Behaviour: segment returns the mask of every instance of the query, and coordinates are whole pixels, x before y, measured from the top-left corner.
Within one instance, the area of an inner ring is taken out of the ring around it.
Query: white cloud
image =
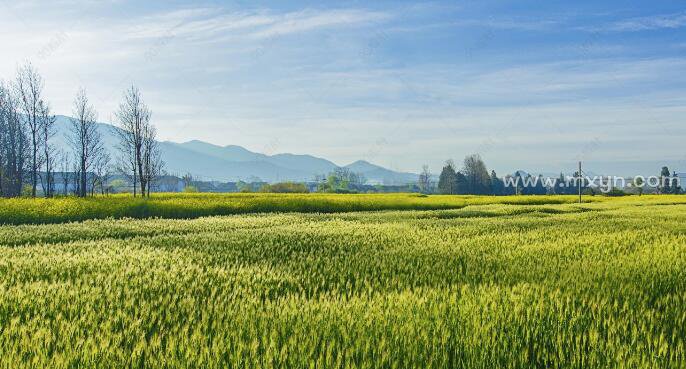
[[[517,30],[539,31],[552,28],[561,24],[561,20],[557,19],[541,19],[531,20],[533,19],[505,18],[499,18],[497,19],[492,17],[485,19],[469,19],[461,20],[449,23],[451,25],[457,26],[478,27],[483,27],[496,29]]]
[[[373,23],[386,20],[390,18],[390,14],[379,12],[373,12],[353,9],[351,10],[344,10],[316,11],[308,10],[282,15],[272,24],[268,27],[253,34],[254,37],[261,38],[278,36],[296,32],[301,32],[324,27]]]
[[[389,19],[391,16],[387,13],[356,9],[315,10],[311,9],[279,14],[268,11],[239,12],[227,13],[220,9],[202,8],[181,10],[149,16],[130,22],[130,26],[122,29],[128,35],[135,38],[150,38],[165,37],[171,34],[178,37],[186,37],[190,39],[212,41],[222,41],[228,39],[247,38],[267,38],[299,32],[311,31],[319,28],[347,26],[374,23]]]
[[[616,22],[604,28],[607,30],[614,31],[641,31],[661,29],[669,29],[680,28],[686,26],[686,12],[679,13],[632,18]]]

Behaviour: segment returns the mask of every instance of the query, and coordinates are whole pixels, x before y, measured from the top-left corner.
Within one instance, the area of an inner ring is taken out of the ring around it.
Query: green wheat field
[[[0,289],[0,368],[686,368],[686,196],[587,197],[585,204],[575,204],[576,198],[559,196],[503,197],[392,195],[275,195],[265,194],[199,195],[157,195],[148,201],[119,197],[86,199],[0,200]]]

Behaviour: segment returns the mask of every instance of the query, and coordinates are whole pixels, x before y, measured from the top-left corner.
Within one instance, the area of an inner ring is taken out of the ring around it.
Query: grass
[[[192,219],[110,219],[54,224],[0,226],[0,368],[597,368],[686,368],[686,203],[678,196],[606,199],[587,204],[540,204],[542,198],[426,197],[397,197],[411,206],[452,206],[456,209],[366,212],[250,214]],[[202,203],[241,199],[285,206],[299,197],[271,195],[253,197],[197,195]],[[321,197],[350,211],[360,196]],[[394,196],[364,197],[387,207]],[[174,201],[172,196],[155,198],[149,202]],[[571,199],[550,197],[551,202],[567,202]],[[98,204],[123,198],[92,200]]]

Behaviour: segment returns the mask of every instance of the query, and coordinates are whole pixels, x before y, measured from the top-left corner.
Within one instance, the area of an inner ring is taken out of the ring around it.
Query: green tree
[[[496,172],[493,170],[491,173],[490,178],[490,182],[491,194],[496,195],[503,195],[504,193],[504,184],[502,180],[498,178]]]
[[[455,168],[454,162],[452,160],[448,160],[445,164],[439,177],[438,190],[441,194],[457,194],[457,174]]]
[[[643,194],[644,190],[644,181],[643,177],[637,176],[639,177],[635,177],[633,181],[633,186],[635,187],[638,194],[640,196]]]
[[[520,195],[525,194],[524,191],[525,189],[523,185],[523,180],[520,172],[519,171],[515,173],[514,177],[514,181],[515,185],[513,193],[516,195]]]
[[[252,192],[252,188],[251,184],[248,183],[243,181],[238,181],[236,184],[236,185],[238,192],[245,193],[247,193]]]
[[[456,171],[455,193],[460,194],[470,194],[469,189],[468,180],[466,176],[462,173],[459,170],[457,173]]]
[[[555,181],[553,192],[556,194],[569,194],[568,181],[564,174],[562,173],[561,172],[559,178]]]
[[[670,172],[668,168],[669,167],[664,166],[661,170],[660,179],[660,188],[659,186],[660,193],[667,194],[671,193],[670,185],[671,179]]]
[[[491,192],[490,185],[491,179],[484,162],[478,154],[474,154],[466,157],[465,156],[464,163],[463,173],[467,181],[467,193],[474,194],[488,194]]]
[[[536,194],[541,195],[545,195],[549,192],[545,185],[545,180],[543,176],[539,174],[537,183],[536,184]]]
[[[324,181],[319,183],[318,188],[318,192],[335,192],[344,193],[357,191],[360,187],[366,183],[366,178],[361,174],[355,173],[346,168],[337,168],[328,175]]]

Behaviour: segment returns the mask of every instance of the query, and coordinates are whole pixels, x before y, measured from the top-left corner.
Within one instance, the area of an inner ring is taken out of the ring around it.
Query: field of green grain
[[[468,205],[487,204],[538,204],[573,203],[579,200],[573,196],[553,196],[539,197],[505,196],[498,197],[484,196],[429,196],[417,194],[363,194],[349,195],[327,194],[291,194],[241,193],[225,194],[198,193],[194,194],[153,194],[152,199],[133,198],[129,195],[120,195],[85,198],[70,197],[50,199],[34,199],[28,198],[0,199],[0,224],[54,223],[95,219],[116,218],[149,218],[188,219],[209,216],[256,213],[294,212],[322,213],[392,210],[424,210],[457,209]],[[601,197],[589,197],[587,201],[602,201]]]
[[[398,195],[258,195],[251,197],[219,195],[176,196],[161,195],[147,202],[122,198],[31,200],[0,200],[0,273],[0,368],[686,368],[686,196],[653,196],[593,199],[594,203],[573,204],[574,197],[462,197]],[[128,213],[137,205],[154,212]],[[83,214],[72,209],[75,205],[90,211]],[[124,219],[152,215],[157,219]]]

